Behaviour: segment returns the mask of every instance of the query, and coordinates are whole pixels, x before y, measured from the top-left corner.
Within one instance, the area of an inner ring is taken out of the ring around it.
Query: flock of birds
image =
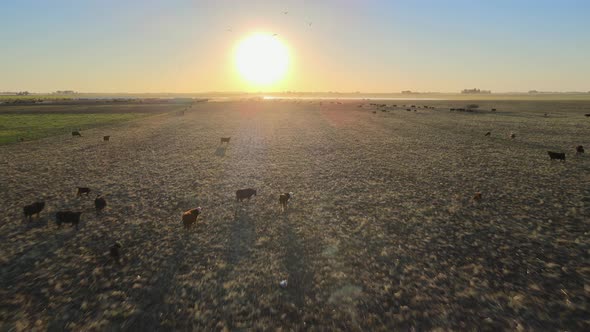
[[[311,21],[305,21],[305,23],[310,29],[313,25],[313,22]],[[226,32],[233,32],[233,27],[228,27],[226,30]],[[284,15],[288,15],[289,13],[289,11],[282,11],[281,14]],[[278,33],[275,33],[271,35],[274,37],[275,37],[279,35]]]

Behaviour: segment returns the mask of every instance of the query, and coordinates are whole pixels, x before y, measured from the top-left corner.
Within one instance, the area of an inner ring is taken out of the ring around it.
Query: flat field
[[[358,102],[244,101],[194,105],[184,116],[167,114],[85,130],[83,138],[61,135],[0,147],[0,222],[0,330],[202,330],[226,329],[360,330],[424,330],[438,328],[457,330],[590,330],[590,156],[574,154],[577,144],[590,148],[589,102],[480,101],[478,112],[449,112],[448,107],[465,107],[465,101],[388,101],[386,107],[372,107]],[[83,211],[80,230],[55,226],[54,212],[66,209]],[[195,228],[186,232],[180,222],[181,212],[197,206],[204,208]],[[42,199],[48,204],[38,220],[23,221],[22,206]],[[235,190],[249,187],[257,189],[259,195],[240,204],[235,201]],[[100,217],[93,212],[94,193],[102,193],[109,205]],[[110,262],[108,249],[116,240],[122,244],[122,264]],[[279,210],[278,197],[283,191],[296,194],[284,214]],[[547,150],[568,153],[566,162],[548,160]],[[91,197],[75,197],[77,186],[91,187]],[[229,145],[219,145],[221,136],[232,136]],[[407,111],[411,104],[435,106]],[[483,195],[479,203],[471,199],[477,191]],[[110,142],[101,142],[102,135],[111,135]],[[289,281],[286,289],[279,286],[281,279]]]
[[[125,121],[136,119],[144,116],[177,111],[187,108],[188,104],[148,104],[126,103],[104,103],[65,101],[61,104],[55,102],[43,105],[20,105],[0,106],[0,144],[14,143],[22,139],[28,141],[51,136],[67,134],[74,130],[84,130],[102,126],[119,124]]]

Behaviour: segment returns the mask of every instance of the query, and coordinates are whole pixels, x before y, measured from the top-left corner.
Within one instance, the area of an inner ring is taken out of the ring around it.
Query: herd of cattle
[[[75,211],[65,210],[55,212],[55,221],[58,227],[64,224],[70,224],[77,229],[80,222],[82,211]],[[183,212],[181,217],[181,221],[185,229],[187,229],[194,225],[202,211],[202,207],[196,207]],[[23,207],[24,217],[30,222],[35,214],[38,219],[40,214],[46,205],[44,201],[39,201]],[[251,188],[236,190],[236,202],[241,202],[245,199],[248,200],[257,195],[257,191]],[[106,208],[107,204],[106,199],[99,194],[95,197],[94,204],[97,216]],[[293,192],[283,193],[279,195],[279,204],[282,212],[284,212],[288,205],[289,200],[293,197]],[[119,263],[121,243],[115,242],[110,248],[110,256],[115,261]],[[551,160],[566,160],[566,154],[562,152],[547,151]],[[76,195],[78,197],[83,195],[89,196],[91,189],[86,187],[78,187]],[[575,148],[577,156],[585,152],[583,146],[580,145]],[[81,130],[76,130],[71,133],[73,137],[82,137]],[[221,137],[220,144],[226,143],[229,144],[231,137]],[[482,197],[479,192],[474,195],[473,200],[478,202]],[[385,104],[375,104],[373,103],[369,106],[383,108],[388,106]],[[415,110],[421,106],[411,105],[406,111]],[[110,136],[103,136],[103,141],[109,141]],[[515,133],[510,133],[510,139],[516,138]],[[463,111],[466,109],[460,109],[454,108],[450,111]],[[489,131],[484,134],[489,137],[493,134]],[[423,106],[424,109],[435,108],[428,106]],[[395,109],[398,105],[392,105]],[[491,110],[495,112],[496,108]],[[584,114],[588,117],[590,114]],[[362,107],[362,104],[357,107]],[[403,105],[404,109],[407,106]],[[185,115],[183,110],[182,115]],[[386,110],[381,111],[386,112]]]
[[[55,219],[56,223],[60,228],[62,223],[68,223],[77,229],[80,221],[81,211],[74,212],[69,210],[55,212]],[[39,219],[40,212],[44,209],[46,205],[44,201],[40,201],[24,206],[23,210],[25,219],[31,221],[33,216],[36,215]],[[201,206],[183,212],[181,219],[185,228],[188,228],[196,223],[197,218],[200,214],[202,210]],[[241,202],[245,199],[250,200],[252,197],[257,195],[257,190],[250,188],[245,189],[236,190],[236,201]],[[105,198],[100,195],[97,195],[94,201],[94,203],[97,216],[106,208],[107,204]],[[295,195],[291,192],[287,193],[283,193],[279,195],[279,203],[282,211],[286,210],[289,200]],[[83,195],[88,196],[92,189],[85,187],[78,187],[76,196],[79,197]]]
[[[549,156],[551,160],[559,160],[566,161],[566,152],[561,152],[547,151]],[[475,108],[479,107],[476,105],[472,105],[476,107],[458,108],[452,108],[448,109],[452,112],[454,111],[465,112],[473,112]],[[583,145],[579,145],[575,147],[576,155],[582,155],[585,151]],[[388,106],[385,104],[370,103],[369,106],[374,107],[381,108],[385,108]],[[420,109],[422,106],[411,105],[405,111],[410,111]],[[512,140],[516,138],[516,133],[510,133],[509,136]],[[425,105],[421,108],[427,109],[435,109],[435,107]],[[491,130],[485,133],[486,138],[491,136]],[[390,107],[397,108],[399,105],[390,105]],[[492,107],[491,112],[495,112],[498,110]],[[584,114],[586,117],[590,117],[590,113]],[[387,109],[382,109],[381,112],[387,112]],[[548,117],[548,113],[544,113],[544,117]],[[360,108],[365,105],[361,104],[357,106]],[[372,111],[373,115],[377,113],[376,111]],[[407,105],[401,105],[403,109]]]

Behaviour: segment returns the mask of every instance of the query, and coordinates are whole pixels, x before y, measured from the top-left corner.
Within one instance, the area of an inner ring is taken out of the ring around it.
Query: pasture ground
[[[145,116],[178,111],[189,107],[189,103],[179,103],[161,104],[149,103],[145,104],[133,103],[91,102],[62,101],[49,104],[25,105],[0,105],[0,145],[17,142],[21,139],[28,141],[46,137],[67,134],[79,129],[83,130],[108,125],[113,125]]]
[[[586,330],[590,329],[590,157],[573,155],[575,145],[590,146],[589,102],[479,102],[481,111],[473,113],[449,112],[448,107],[464,107],[464,102],[387,101],[388,107],[358,107],[359,103],[246,101],[195,105],[183,116],[167,114],[86,130],[82,139],[63,135],[23,143],[0,146],[0,202],[0,330],[188,330],[239,329],[396,330],[441,328],[455,330]],[[56,226],[52,214],[61,209],[83,210],[80,230]],[[76,186],[87,186],[105,196],[109,204],[103,215],[95,216],[92,197],[75,198]],[[187,233],[180,224],[181,212],[200,205],[204,209],[195,228]],[[42,198],[48,203],[39,220],[23,221],[22,207]],[[108,247],[115,241],[121,241],[123,258],[120,266],[108,260]],[[259,195],[248,202],[235,203],[236,188],[256,188]],[[289,191],[296,193],[287,211],[281,214],[277,195]],[[547,150],[567,152],[567,162],[549,161]],[[437,106],[409,112],[393,103]],[[232,136],[229,145],[218,144],[221,136]],[[480,203],[471,199],[476,191],[483,193]],[[286,289],[278,287],[283,278],[289,280]],[[111,142],[101,142],[102,136],[111,134]]]

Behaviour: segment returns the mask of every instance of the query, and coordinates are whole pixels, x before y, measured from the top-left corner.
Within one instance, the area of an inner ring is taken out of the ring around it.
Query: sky
[[[188,0],[50,0],[0,0],[0,91],[18,91],[49,92],[57,90],[73,90],[81,92],[143,92],[282,91],[398,92],[402,90],[452,92],[474,87],[500,92],[527,91],[590,91],[590,1],[584,0],[313,0],[306,1]],[[235,48],[240,41],[256,32],[275,34],[289,49],[289,70],[281,82],[262,88],[251,84],[240,76],[235,65]]]

